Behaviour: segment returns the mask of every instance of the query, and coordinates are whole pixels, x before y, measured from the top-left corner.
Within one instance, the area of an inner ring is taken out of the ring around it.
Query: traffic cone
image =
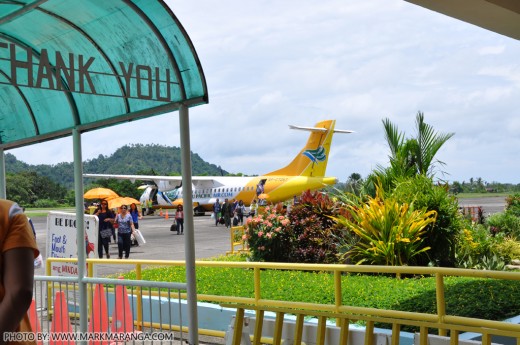
[[[126,286],[121,285],[117,285],[115,291],[115,305],[112,316],[112,322],[111,333],[141,333],[141,331],[135,330],[132,328],[134,327],[132,311]],[[123,342],[117,342],[111,342],[110,345],[123,345],[127,343]],[[121,275],[118,279],[124,279]]]
[[[41,331],[41,326],[37,313],[36,308],[36,304],[34,299],[32,299],[32,301],[28,314],[32,330],[35,333],[40,333]],[[38,340],[37,345],[42,345],[43,341],[42,340]]]
[[[167,209],[165,212],[165,219],[168,220],[169,219],[169,215]]]
[[[63,291],[57,291],[54,302],[54,312],[52,320],[51,329],[51,333],[72,333],[72,328],[69,316],[67,302],[65,294]],[[75,344],[75,342],[70,340],[65,341],[63,340],[57,340],[51,338],[49,344],[52,345],[66,345]]]
[[[89,328],[89,332],[96,333],[107,333],[109,329],[108,309],[107,304],[106,296],[104,290],[103,284],[97,284],[95,287],[92,304],[93,303],[91,311]],[[95,341],[91,340],[88,344],[95,345],[104,345],[109,344],[109,341]]]
[[[159,214],[162,218],[163,216],[163,212],[161,207],[160,209],[160,213]]]
[[[115,291],[115,307],[112,316],[112,322],[111,331],[114,333],[133,333],[133,317],[126,286],[121,285],[117,285]],[[123,279],[120,276],[119,279]]]

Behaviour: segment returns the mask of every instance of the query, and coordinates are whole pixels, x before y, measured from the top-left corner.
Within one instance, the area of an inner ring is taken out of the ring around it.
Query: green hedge
[[[398,279],[390,276],[349,274],[342,277],[342,297],[344,305],[427,313],[436,314],[435,285],[435,277],[417,277]],[[446,277],[445,282],[446,313],[452,315],[501,320],[520,314],[520,284],[516,281],[505,281],[489,279]],[[334,276],[328,272],[308,272],[285,270],[262,270],[261,275],[261,286],[262,298],[267,299],[316,303],[334,304]],[[233,268],[199,267],[196,272],[197,278],[197,293],[227,296],[246,297],[254,298],[253,269]],[[148,268],[142,272],[142,279],[156,281],[185,282],[185,267]],[[123,276],[128,279],[135,279],[135,272],[129,272]]]

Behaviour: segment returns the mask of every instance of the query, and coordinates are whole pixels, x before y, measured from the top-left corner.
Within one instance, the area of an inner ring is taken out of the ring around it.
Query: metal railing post
[[[446,315],[445,301],[444,290],[444,286],[443,275],[440,273],[436,273],[435,278],[436,276],[436,296],[437,308],[438,322],[442,324],[444,323],[444,318]],[[438,333],[441,336],[447,336],[447,331],[443,328],[439,328]]]
[[[142,301],[142,289],[139,285],[136,290],[137,300],[136,307],[137,305],[137,330],[142,331],[143,320],[142,319],[143,310]],[[142,280],[142,265],[140,264],[136,264],[136,280]]]

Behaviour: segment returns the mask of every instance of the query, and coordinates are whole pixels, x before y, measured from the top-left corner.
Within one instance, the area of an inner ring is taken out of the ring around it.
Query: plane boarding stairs
[[[318,334],[318,327],[317,323],[304,322],[301,338],[302,344],[311,345],[315,345]],[[240,345],[252,345],[251,337],[254,333],[256,317],[244,317],[244,321]],[[283,345],[292,345],[294,340],[294,334],[296,325],[295,321],[286,319],[283,323],[281,340]],[[349,332],[348,345],[365,345],[365,328],[358,326],[350,325]],[[336,345],[340,343],[340,328],[327,325],[325,333],[325,340],[324,345]],[[379,329],[374,329],[374,341],[373,345],[391,345],[391,330]],[[420,337],[418,333],[414,334],[405,332],[401,332],[399,345],[420,345]],[[262,330],[262,338],[273,338],[275,330],[275,319],[264,318]],[[428,337],[428,345],[450,345],[450,338],[431,334]],[[225,341],[226,345],[232,345],[235,321],[235,317],[233,316],[225,336]],[[483,344],[479,341],[467,340],[459,339],[459,345],[478,345]],[[493,342],[492,345],[500,345]]]

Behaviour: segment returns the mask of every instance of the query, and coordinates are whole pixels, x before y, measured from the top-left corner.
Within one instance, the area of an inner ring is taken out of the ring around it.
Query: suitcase
[[[143,245],[146,244],[146,241],[143,236],[141,232],[139,232],[141,231],[136,229],[134,233],[135,238],[137,242],[139,245]]]

